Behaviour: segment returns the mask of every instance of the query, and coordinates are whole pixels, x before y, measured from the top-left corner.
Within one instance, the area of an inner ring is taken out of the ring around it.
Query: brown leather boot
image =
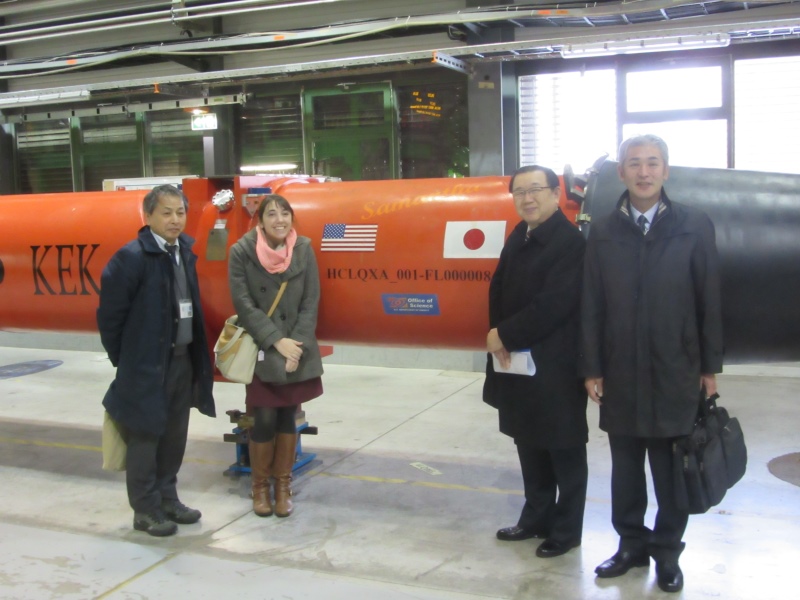
[[[254,513],[262,518],[274,514],[270,498],[270,484],[269,480],[273,466],[275,451],[275,445],[274,440],[267,442],[258,443],[250,440],[249,445],[253,506]]]
[[[279,517],[287,517],[291,515],[293,510],[291,483],[292,477],[292,470],[295,462],[296,454],[297,434],[278,433],[276,437],[275,456],[273,471],[275,478],[275,514]]]

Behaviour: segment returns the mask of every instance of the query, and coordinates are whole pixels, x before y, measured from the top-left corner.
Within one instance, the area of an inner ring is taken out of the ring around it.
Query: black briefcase
[[[693,515],[704,513],[721,502],[729,488],[741,479],[746,469],[747,453],[742,430],[738,419],[730,417],[726,408],[716,406],[717,394],[705,399],[705,392],[701,391],[697,417],[692,432],[688,435],[673,440],[673,472],[677,506]]]

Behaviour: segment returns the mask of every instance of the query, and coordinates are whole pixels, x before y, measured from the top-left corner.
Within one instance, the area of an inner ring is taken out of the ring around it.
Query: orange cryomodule
[[[233,313],[227,278],[227,249],[256,223],[251,213],[266,191],[281,194],[293,205],[297,233],[311,238],[319,267],[321,294],[317,335],[322,342],[483,350],[488,329],[488,285],[506,237],[519,220],[508,190],[508,177],[321,183],[312,178],[240,177],[223,179],[185,179],[183,189],[190,201],[186,233],[195,239],[203,307],[210,341],[215,340],[225,319]],[[7,330],[94,331],[102,268],[121,246],[134,238],[143,221],[140,207],[145,191],[123,191],[7,196],[0,200],[0,328]],[[210,199],[225,188],[233,191],[233,206],[221,211]],[[566,199],[562,189],[561,208],[573,222],[579,205]]]

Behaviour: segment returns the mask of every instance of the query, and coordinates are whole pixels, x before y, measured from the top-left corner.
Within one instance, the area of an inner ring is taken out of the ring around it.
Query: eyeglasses
[[[534,187],[527,189],[520,189],[512,191],[512,196],[516,199],[523,199],[528,195],[532,196],[536,196],[545,190],[549,190],[554,189],[551,185],[546,187]]]

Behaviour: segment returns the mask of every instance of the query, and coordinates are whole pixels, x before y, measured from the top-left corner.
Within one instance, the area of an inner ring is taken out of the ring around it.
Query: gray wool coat
[[[627,191],[620,199],[614,212],[592,224],[587,244],[582,306],[582,343],[581,372],[585,377],[603,377],[604,393],[600,410],[600,429],[612,434],[665,439],[690,433],[696,416],[699,397],[700,375],[722,372],[723,347],[719,265],[713,224],[706,214],[694,208],[672,201],[662,192],[662,207],[646,237],[629,216]]]
[[[315,333],[320,295],[320,284],[317,263],[309,239],[301,236],[297,238],[289,268],[284,273],[271,274],[262,267],[256,253],[257,232],[254,228],[231,247],[229,259],[229,285],[239,322],[264,352],[264,360],[257,361],[254,375],[264,382],[282,384],[304,381],[323,375],[323,370],[319,348]],[[302,342],[303,355],[296,371],[287,374],[285,367],[285,359],[272,345],[284,336]],[[287,286],[271,318],[267,314],[283,281],[288,281]]]

